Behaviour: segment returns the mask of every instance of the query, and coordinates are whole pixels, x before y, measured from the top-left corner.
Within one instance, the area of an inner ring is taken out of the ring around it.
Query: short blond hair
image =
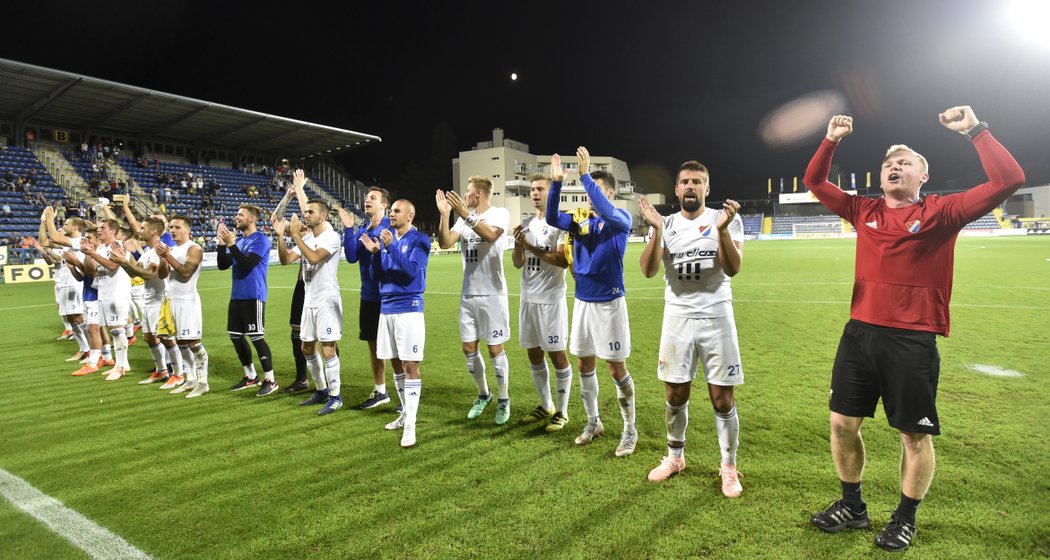
[[[910,153],[920,160],[923,173],[928,172],[929,168],[926,158],[915,150],[904,144],[896,144],[889,147],[884,157],[883,162],[884,164],[894,153],[905,152]]]
[[[474,184],[481,191],[487,195],[491,195],[492,191],[492,184],[491,180],[484,176],[475,175],[468,178],[467,185]]]
[[[533,173],[528,178],[529,182],[542,181],[546,181],[549,185],[552,181],[552,179],[549,175],[541,173]]]

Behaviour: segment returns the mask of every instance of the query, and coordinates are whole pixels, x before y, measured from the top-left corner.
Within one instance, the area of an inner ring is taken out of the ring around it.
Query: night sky
[[[8,6],[0,47],[2,57],[293,118],[379,135],[384,142],[345,155],[343,164],[356,178],[389,186],[406,197],[451,184],[451,156],[489,138],[493,127],[503,127],[508,137],[529,144],[533,153],[574,153],[577,144],[627,161],[642,190],[667,190],[679,162],[697,158],[712,170],[712,198],[765,199],[768,178],[801,176],[828,120],[818,112],[814,131],[787,145],[772,145],[759,136],[764,117],[779,106],[816,91],[842,100],[844,112],[855,117],[855,133],[844,141],[836,159],[843,172],[875,170],[886,146],[904,142],[926,155],[932,167],[928,190],[970,186],[984,179],[978,161],[965,139],[942,128],[936,114],[953,105],[969,103],[1022,164],[1031,186],[1050,183],[1050,43],[1027,37],[1007,15],[1007,1],[841,1],[833,2],[528,2],[440,3],[350,2],[335,12],[310,3],[216,2],[26,2]],[[1027,17],[1050,35],[1050,17]],[[417,171],[437,167],[437,175]]]

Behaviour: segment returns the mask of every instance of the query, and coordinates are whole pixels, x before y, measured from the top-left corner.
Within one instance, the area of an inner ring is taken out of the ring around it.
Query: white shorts
[[[156,334],[160,313],[161,303],[155,304],[144,304],[141,309],[142,315],[140,319],[141,323],[142,331],[147,334]]]
[[[145,285],[132,285],[131,287],[131,305],[130,309],[135,310],[141,314],[145,306]]]
[[[128,314],[128,306],[129,302],[125,299],[118,300],[106,299],[99,299],[98,303],[101,316],[101,324],[113,328],[123,328],[126,326]]]
[[[722,386],[741,385],[744,381],[734,317],[706,318],[685,318],[664,314],[657,375],[660,380],[671,383],[690,383],[696,376],[698,366],[702,366],[707,383]]]
[[[509,309],[507,295],[498,295],[461,297],[460,316],[460,333],[462,342],[472,342],[484,339],[489,346],[501,344],[510,339]]]
[[[328,305],[320,307],[304,307],[301,320],[299,337],[302,342],[331,342],[340,340],[342,332],[342,311],[340,306]]]
[[[376,357],[382,359],[399,359],[405,361],[421,362],[423,360],[425,341],[425,323],[423,313],[412,313],[380,314],[377,336]]]
[[[92,301],[84,301],[84,312],[86,325],[101,325],[101,315],[98,300]]]
[[[518,327],[520,345],[525,348],[540,348],[545,352],[565,351],[568,341],[568,323],[567,306],[564,299],[557,303],[543,303],[521,302],[519,308],[519,322]]]
[[[575,299],[570,342],[570,352],[579,357],[595,356],[607,361],[620,362],[624,361],[630,356],[631,346],[630,328],[626,301],[623,296],[607,302],[588,302]]]
[[[59,305],[59,314],[63,316],[75,315],[79,315],[83,314],[82,288],[78,287],[63,287],[58,289]]]
[[[202,336],[202,310],[200,298],[196,295],[191,299],[170,299],[170,306],[176,329],[175,339],[179,340],[199,340]]]

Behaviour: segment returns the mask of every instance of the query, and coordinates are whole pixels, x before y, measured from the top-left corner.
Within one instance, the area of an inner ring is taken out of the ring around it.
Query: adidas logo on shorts
[[[929,427],[934,427],[933,423],[930,421],[928,417],[924,417],[916,423],[919,425]]]

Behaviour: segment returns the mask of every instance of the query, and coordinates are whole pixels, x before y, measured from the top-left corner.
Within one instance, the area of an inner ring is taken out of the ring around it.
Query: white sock
[[[78,345],[78,351],[82,353],[90,351],[90,346],[88,340],[88,336],[86,332],[86,323],[74,323],[72,326],[73,335]]]
[[[308,372],[313,380],[317,391],[323,391],[327,390],[327,384],[322,371],[323,363],[319,352],[315,352],[314,355],[306,356],[306,363]]]
[[[541,364],[531,364],[531,372],[534,384],[540,399],[540,406],[546,410],[550,410],[554,408],[551,396],[549,380],[549,368],[545,359]]]
[[[110,334],[111,335],[113,342],[115,357],[116,367],[121,367],[130,369],[127,360],[127,353],[128,347],[127,338],[123,329],[113,329]]]
[[[264,372],[264,380],[271,382],[275,382],[275,376],[273,370],[268,371]]]
[[[379,385],[381,384],[374,384],[374,389],[377,393],[381,394],[385,394],[387,393],[387,389],[385,384]]]
[[[64,331],[62,332],[68,331],[72,331],[72,326],[70,322],[64,318],[62,318],[62,320],[64,327]]]
[[[665,421],[667,429],[667,437],[669,444],[668,448],[669,456],[674,457],[681,457],[683,453],[688,422],[688,401],[680,406],[674,406],[668,403],[665,405]],[[671,443],[677,444],[672,447]]]
[[[557,411],[567,416],[567,411],[572,381],[572,371],[571,366],[561,370],[556,370]]]
[[[177,344],[170,347],[166,347],[167,357],[172,366],[172,370],[170,374],[179,376],[183,375],[183,371],[182,355],[178,345]]]
[[[622,380],[616,382],[617,395],[624,424],[624,431],[635,431],[635,396],[633,380],[628,372]]]
[[[183,366],[183,376],[188,383],[196,383],[196,360],[194,354],[188,346],[178,345],[179,350],[182,358]]]
[[[592,423],[598,421],[598,397],[599,389],[595,371],[589,372],[580,372],[580,393],[588,422]]]
[[[400,401],[402,405],[402,409],[404,409],[405,399],[404,387],[405,385],[405,374],[395,372],[394,375],[395,387]]]
[[[256,380],[257,376],[254,366],[254,363],[243,366],[244,374],[246,376],[251,380]]]
[[[101,354],[103,359],[108,360],[112,359],[112,350],[110,344],[103,344],[101,350]]]
[[[418,379],[406,380],[404,382],[405,403],[404,401],[405,422],[405,426],[415,426],[422,387],[422,380]]]
[[[340,396],[341,377],[340,374],[340,359],[338,355],[334,355],[332,358],[325,360],[324,365],[325,370],[324,374],[327,381],[330,396],[336,397]]]
[[[164,347],[159,343],[158,343],[149,347],[151,355],[152,355],[157,372],[166,372],[167,368],[165,357],[166,353]]]
[[[509,399],[509,389],[508,385],[509,377],[509,363],[507,358],[505,352],[502,352],[493,359],[495,373],[498,389],[498,398],[501,400]]]
[[[195,370],[198,382],[207,384],[208,380],[208,367],[209,361],[207,352],[202,343],[196,343],[198,344],[190,349],[195,359]]]
[[[735,403],[733,407],[728,413],[722,413],[715,410],[715,424],[719,442],[722,459],[722,465],[736,465],[736,454],[738,446],[739,422]]]
[[[101,349],[90,349],[88,357],[88,364],[93,366],[97,366],[101,355]]]
[[[479,396],[485,395],[489,395],[486,377],[486,368],[485,363],[479,352],[475,352],[466,356],[467,366],[468,371],[472,377],[477,387]]]

